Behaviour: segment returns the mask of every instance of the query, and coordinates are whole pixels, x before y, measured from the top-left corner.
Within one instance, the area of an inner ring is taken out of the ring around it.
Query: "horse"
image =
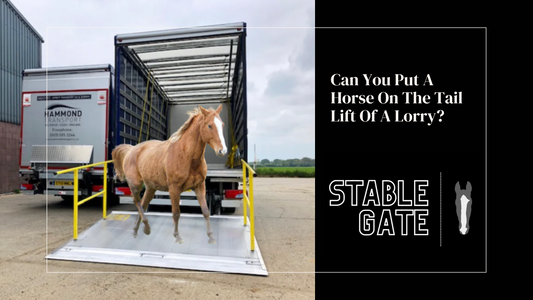
[[[472,200],[471,195],[472,187],[470,183],[471,182],[467,182],[466,189],[462,190],[458,181],[455,186],[456,198],[455,203],[456,207],[456,211],[459,221],[459,230],[461,234],[466,235],[470,229],[469,222],[470,217],[471,213]]]
[[[182,192],[191,189],[195,192],[197,199],[206,222],[208,241],[211,244],[216,242],[214,238],[209,219],[210,214],[206,202],[206,189],[205,182],[207,171],[205,156],[206,145],[208,145],[215,151],[216,155],[221,157],[228,153],[223,134],[223,128],[224,124],[219,115],[222,109],[222,104],[215,111],[211,108],[207,110],[200,106],[188,112],[189,118],[182,126],[165,141],[149,140],[136,145],[122,144],[114,148],[112,152],[112,158],[118,179],[122,181],[126,180],[139,213],[133,229],[133,235],[136,239],[141,220],[144,224],[144,233],[149,236],[151,229],[145,211],[157,190],[168,191],[171,199],[172,215],[174,223],[174,236],[177,243],[183,243],[183,239],[179,236],[178,225],[180,214],[180,196]],[[144,184],[145,192],[141,202],[140,193]]]

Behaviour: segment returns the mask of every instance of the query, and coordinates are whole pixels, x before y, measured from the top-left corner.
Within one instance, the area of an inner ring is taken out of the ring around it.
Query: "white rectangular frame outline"
[[[488,139],[488,130],[487,126],[488,120],[487,109],[488,111],[487,78],[487,27],[247,27],[247,31],[249,29],[308,29],[312,28],[317,29],[484,29],[485,35],[485,82],[485,171],[485,248],[485,271],[470,271],[466,272],[456,271],[408,271],[370,272],[366,271],[338,272],[327,272],[307,271],[285,272],[269,271],[269,273],[296,274],[343,274],[366,273],[488,273],[488,258],[487,254],[488,250],[487,222],[488,222],[487,210],[488,208],[487,179],[488,161],[487,163]],[[134,271],[128,272],[102,272],[98,271],[92,272],[59,272],[49,271],[48,259],[45,259],[46,273],[59,274],[68,273],[66,274],[77,273],[99,274],[118,273],[123,274],[158,273],[156,274],[165,273],[197,273],[215,274],[220,272],[186,271],[153,272],[149,271],[145,272]],[[46,37],[48,40],[49,29],[73,28],[82,29],[102,29],[106,28],[127,29],[137,28],[142,29],[169,29],[160,27],[46,27]],[[48,194],[46,194],[46,237],[45,256],[49,254],[48,247]],[[48,92],[48,71],[46,71],[46,95]],[[48,62],[48,44],[46,44],[46,62]],[[46,136],[46,144],[48,147],[48,136]],[[131,266],[137,268],[139,266]],[[48,168],[48,163],[45,167]]]

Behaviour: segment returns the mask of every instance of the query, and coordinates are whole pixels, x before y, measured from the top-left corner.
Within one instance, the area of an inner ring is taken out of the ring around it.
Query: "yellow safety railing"
[[[103,195],[103,219],[106,219],[107,195],[107,164],[112,162],[112,160],[108,160],[103,162],[72,168],[56,172],[56,174],[64,174],[69,172],[73,172],[74,176],[74,189],[73,193],[74,199],[73,228],[73,239],[77,241],[78,233],[78,206],[79,206],[94,198],[98,196]],[[94,194],[80,202],[78,200],[78,176],[79,170],[100,165],[104,164],[103,165],[103,189],[100,193]]]
[[[245,161],[241,159],[243,170],[243,206],[244,226],[248,225],[247,224],[247,216],[248,218],[247,210],[248,205],[250,212],[250,247],[251,251],[255,251],[255,245],[254,238],[255,240],[254,229],[254,210],[253,187],[253,175],[255,172]],[[247,168],[249,172],[249,197],[247,194]]]

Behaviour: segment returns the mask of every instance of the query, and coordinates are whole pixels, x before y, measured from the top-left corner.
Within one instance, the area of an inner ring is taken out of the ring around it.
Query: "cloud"
[[[315,40],[314,29],[308,29],[305,36],[302,46],[298,55],[294,59],[294,65],[303,71],[314,71],[315,63]]]
[[[296,74],[291,73],[284,70],[280,70],[282,71],[277,71],[271,74],[265,93],[266,96],[275,97],[281,96],[284,94],[290,94],[296,87],[299,81],[299,79]]]
[[[315,108],[314,81],[314,29],[286,29],[286,36],[298,37],[298,43],[293,42],[289,43],[290,47],[283,47],[290,50],[289,55],[284,55],[286,62],[279,63],[276,68],[260,78],[267,81],[263,90],[255,90],[254,101],[251,105],[250,115],[254,122],[249,123],[249,143],[259,143],[258,149],[260,158],[267,158],[272,159],[279,158],[283,159],[306,156],[314,158],[315,122],[314,124]],[[295,155],[291,153],[298,153],[302,156]]]

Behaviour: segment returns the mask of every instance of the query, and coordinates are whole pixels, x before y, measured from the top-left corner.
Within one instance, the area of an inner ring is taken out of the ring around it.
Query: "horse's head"
[[[220,104],[216,110],[207,110],[200,106],[200,109],[203,116],[203,123],[200,128],[200,133],[203,141],[209,145],[215,152],[217,156],[223,156],[227,153],[227,149],[223,133],[223,128],[224,124],[221,119],[219,115],[222,109],[222,104]]]
[[[457,215],[459,220],[459,230],[461,234],[466,235],[470,229],[469,222],[471,211],[472,200],[471,195],[472,187],[469,181],[467,183],[465,191],[461,189],[459,182],[457,182],[455,186],[456,198],[455,202]]]

